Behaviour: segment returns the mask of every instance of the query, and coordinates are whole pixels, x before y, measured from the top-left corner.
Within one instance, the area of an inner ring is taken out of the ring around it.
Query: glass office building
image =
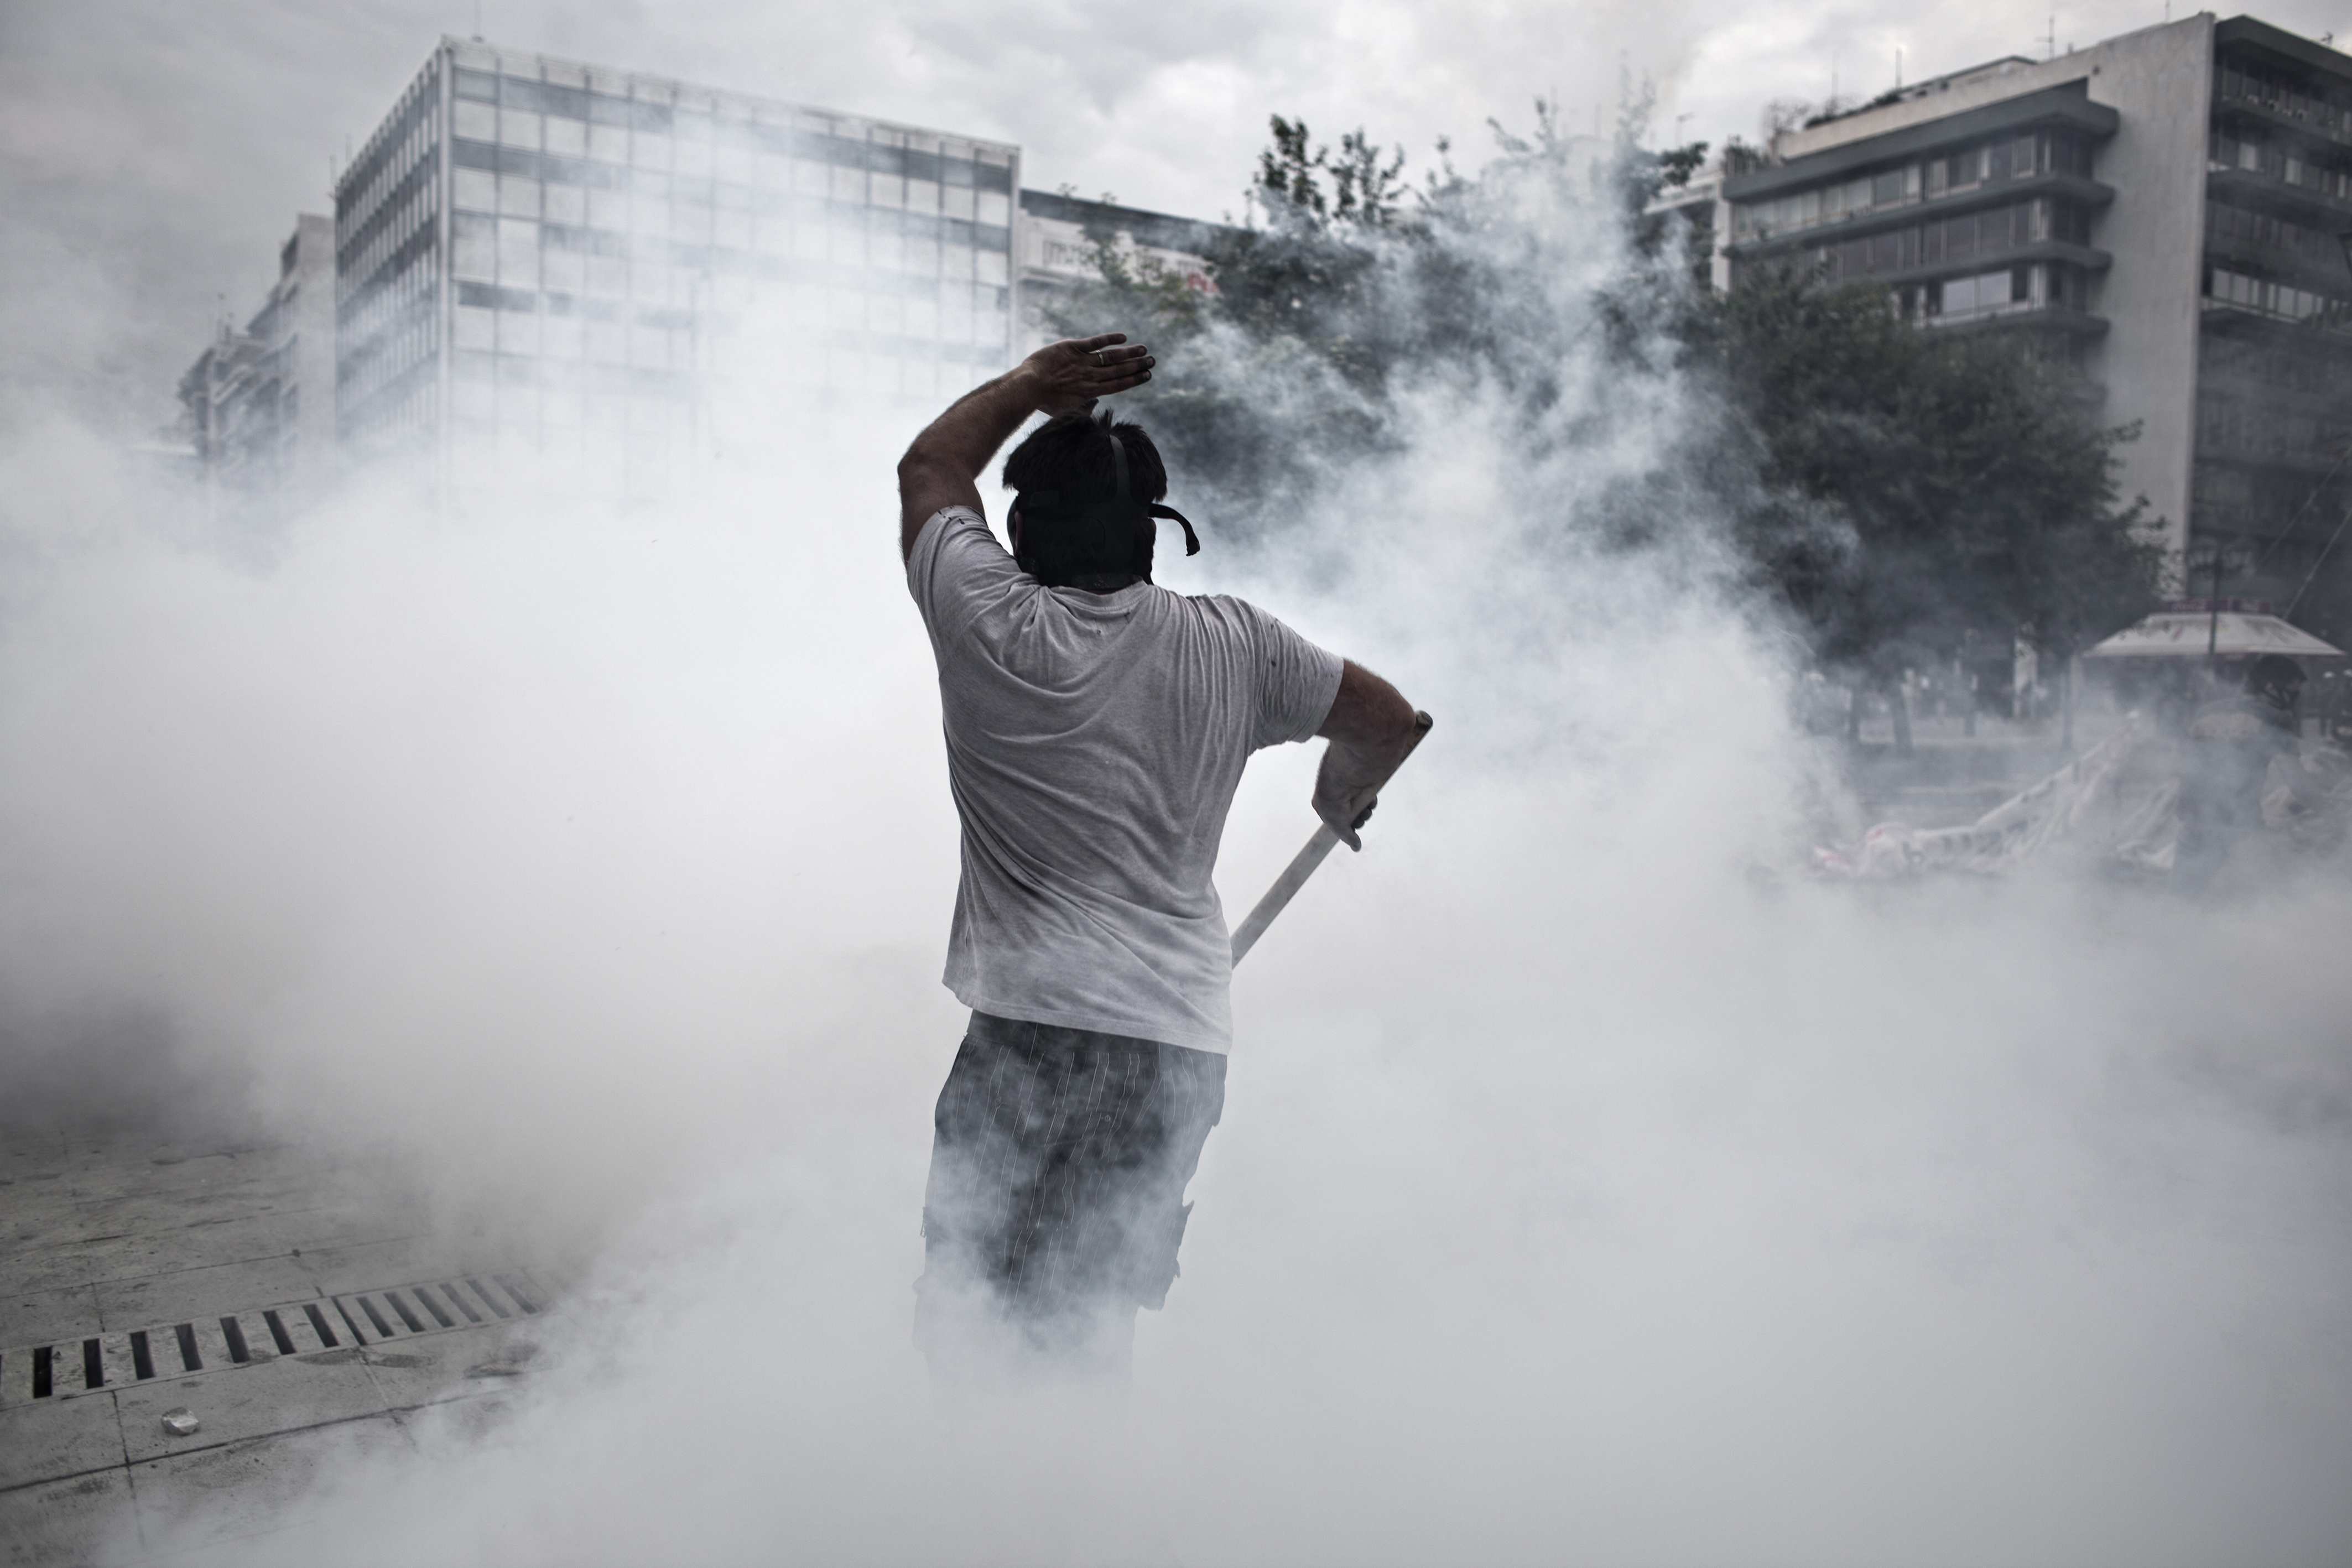
[[[1006,366],[1013,330],[1012,230],[1018,149],[446,38],[336,183],[338,436],[352,453],[399,462],[456,492],[508,483],[615,497],[659,494],[687,454],[724,444],[722,402],[749,385],[825,407],[939,402]]]

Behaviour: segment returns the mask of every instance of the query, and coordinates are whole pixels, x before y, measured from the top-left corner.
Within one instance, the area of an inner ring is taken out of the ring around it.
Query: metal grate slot
[[[290,1303],[277,1309],[280,1315],[280,1325],[285,1329],[297,1354],[308,1354],[336,1347],[328,1343],[310,1316],[301,1309],[302,1303]]]
[[[79,1336],[46,1344],[20,1344],[1,1350],[0,1407],[30,1396],[61,1402],[188,1374],[224,1373],[292,1357],[452,1331],[460,1332],[557,1310],[530,1276],[518,1269],[476,1276],[433,1279],[373,1289],[366,1293],[293,1301],[192,1322]],[[72,1375],[75,1346],[80,1348],[79,1377]]]
[[[362,1345],[368,1343],[367,1337],[352,1315],[348,1305],[339,1298],[333,1303],[339,1315],[347,1328],[355,1345]]]

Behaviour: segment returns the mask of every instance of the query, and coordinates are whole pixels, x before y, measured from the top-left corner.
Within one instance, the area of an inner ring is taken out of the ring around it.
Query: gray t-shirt
[[[1231,1043],[1229,935],[1211,877],[1227,813],[1248,755],[1264,746],[1309,739],[1326,718],[1339,686],[1342,662],[1245,601],[1224,596],[1186,597],[1141,582],[1108,596],[1045,587],[1022,571],[974,512],[956,506],[936,514],[919,533],[907,573],[938,658],[950,784],[962,825],[961,874],[943,981],[962,1004],[990,1014],[1226,1052]]]

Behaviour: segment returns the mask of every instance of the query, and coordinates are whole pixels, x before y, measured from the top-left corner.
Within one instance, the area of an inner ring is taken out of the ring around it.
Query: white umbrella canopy
[[[2276,653],[2298,659],[2337,659],[2347,657],[2344,652],[2273,614],[2225,605],[2217,616],[2210,610],[2193,602],[2172,604],[2085,651],[2084,659],[2201,658],[2210,655],[2232,659]]]

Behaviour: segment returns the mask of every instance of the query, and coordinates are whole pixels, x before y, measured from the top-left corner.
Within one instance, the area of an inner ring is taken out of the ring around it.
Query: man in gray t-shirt
[[[944,981],[974,1015],[939,1103],[925,1210],[926,1272],[919,1286],[918,1340],[947,1382],[1047,1363],[1097,1372],[1123,1367],[1136,1308],[1162,1303],[1189,1211],[1181,1194],[1220,1112],[1230,1034],[1230,940],[1211,877],[1228,808],[1250,753],[1281,742],[1328,737],[1312,805],[1351,848],[1374,789],[1411,744],[1414,710],[1386,681],[1307,642],[1263,610],[1228,596],[1182,598],[1150,582],[1156,517],[1191,526],[1164,505],[1165,466],[1141,427],[1087,417],[1096,400],[1150,380],[1149,351],[1117,334],[1053,344],[957,402],[917,439],[898,465],[907,579],[937,656],[951,789],[962,826],[961,870]],[[988,531],[975,482],[1005,439],[1036,411],[1052,416],[1008,458],[1011,554]]]

